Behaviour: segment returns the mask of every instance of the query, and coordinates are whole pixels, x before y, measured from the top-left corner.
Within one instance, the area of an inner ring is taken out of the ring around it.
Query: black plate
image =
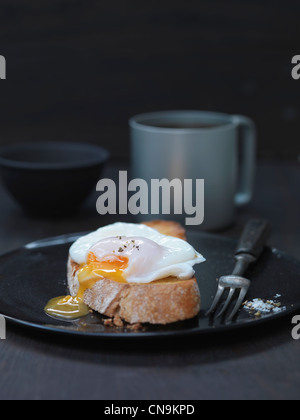
[[[244,309],[240,310],[236,319],[232,324],[226,325],[223,320],[214,320],[203,316],[211,304],[216,288],[216,279],[222,275],[231,273],[234,266],[233,255],[237,244],[234,240],[214,235],[191,231],[188,235],[189,242],[206,257],[207,262],[196,267],[196,275],[199,280],[202,297],[202,310],[198,318],[166,326],[146,326],[142,331],[133,331],[103,326],[101,315],[93,314],[76,321],[70,322],[62,321],[52,318],[45,314],[43,309],[50,298],[67,294],[66,273],[66,263],[70,244],[81,235],[77,234],[53,238],[30,244],[21,249],[0,257],[0,313],[10,321],[23,325],[51,332],[89,337],[128,339],[136,338],[181,336],[195,334],[215,333],[262,323],[300,310],[300,262],[277,250],[267,248],[259,262],[248,271],[247,277],[252,280],[252,286],[247,298],[251,300],[255,298],[272,299],[277,295],[282,295],[279,299],[285,309],[277,314],[268,314],[258,318]]]

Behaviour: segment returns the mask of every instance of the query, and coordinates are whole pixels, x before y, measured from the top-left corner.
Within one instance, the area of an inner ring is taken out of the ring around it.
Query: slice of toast
[[[87,289],[84,293],[84,302],[92,309],[108,317],[125,321],[130,324],[144,323],[157,324],[166,324],[193,318],[199,313],[201,304],[199,287],[196,279],[184,280],[173,278],[168,278],[160,280],[147,284],[118,283],[118,282],[104,278],[96,282],[92,288]],[[186,239],[185,230],[178,224],[174,222],[160,221],[146,222],[146,224],[162,233],[182,239]],[[79,288],[78,273],[81,267],[69,258],[68,265],[68,285],[72,296],[76,296]]]

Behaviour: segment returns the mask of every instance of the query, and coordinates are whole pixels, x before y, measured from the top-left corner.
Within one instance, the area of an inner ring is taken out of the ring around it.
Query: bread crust
[[[92,288],[86,290],[84,294],[84,302],[92,309],[108,317],[120,319],[130,324],[144,323],[157,324],[163,325],[193,318],[198,315],[201,305],[200,293],[197,281],[195,278],[188,280],[181,280],[173,278],[169,278],[146,284],[140,284],[120,283],[105,278],[96,282]],[[174,234],[169,236],[179,237],[185,240],[185,231],[181,226],[173,222],[156,221],[145,223],[162,233],[167,232]],[[74,296],[78,293],[79,286],[78,277],[78,273],[80,266],[69,257],[68,266],[68,284],[71,295]]]
[[[187,239],[186,235],[186,231],[179,223],[171,221],[157,220],[153,220],[151,221],[142,223],[158,231],[162,234],[169,236],[177,237],[178,238],[186,241]]]

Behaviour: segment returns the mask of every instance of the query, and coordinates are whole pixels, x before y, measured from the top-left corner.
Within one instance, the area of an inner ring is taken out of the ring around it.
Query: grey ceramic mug
[[[235,220],[237,207],[248,204],[251,200],[253,193],[255,170],[256,142],[256,131],[254,122],[245,116],[199,111],[164,111],[139,115],[132,118],[129,123],[131,132],[131,160],[132,177],[146,180],[149,186],[152,179],[179,179],[183,181],[187,179],[204,179],[204,222],[198,227],[204,230],[219,230],[232,224]],[[140,219],[150,219],[158,216],[167,219],[174,219],[182,223],[186,221],[185,214],[180,215],[170,214],[157,214],[141,215]]]

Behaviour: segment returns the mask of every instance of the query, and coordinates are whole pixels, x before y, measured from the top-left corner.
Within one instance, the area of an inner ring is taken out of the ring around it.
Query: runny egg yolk
[[[86,290],[93,287],[95,283],[102,278],[106,278],[121,283],[127,283],[123,273],[128,266],[129,261],[128,258],[115,255],[106,257],[100,261],[95,255],[94,253],[90,252],[87,258],[87,264],[82,265],[78,273],[79,289],[76,296],[66,296],[53,299],[46,305],[45,310],[49,315],[59,318],[66,319],[77,319],[88,314],[89,310],[88,306],[83,301],[84,294]]]
[[[127,257],[117,255],[113,255],[107,256],[100,261],[94,253],[90,252],[87,257],[87,263],[82,266],[78,274],[79,290],[77,296],[82,298],[86,289],[90,288],[98,281],[102,278],[106,278],[120,283],[127,283],[127,282],[124,276],[124,271],[128,266],[129,261]]]

